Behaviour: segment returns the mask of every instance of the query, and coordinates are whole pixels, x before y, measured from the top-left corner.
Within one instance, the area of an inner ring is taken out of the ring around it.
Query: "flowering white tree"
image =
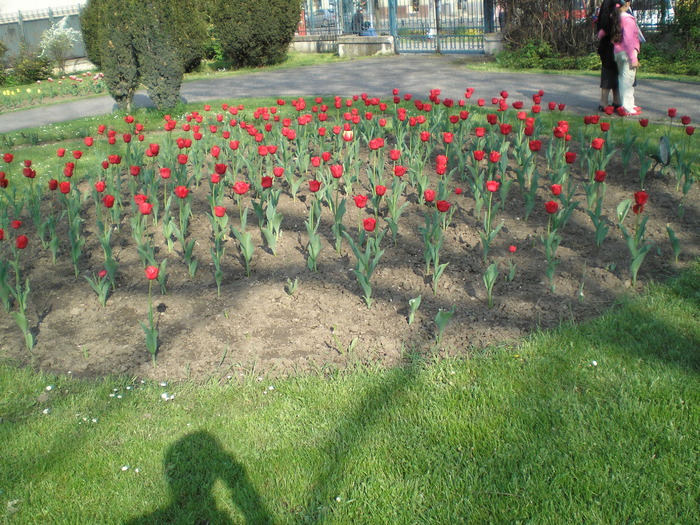
[[[42,35],[40,45],[42,52],[41,56],[46,57],[55,62],[61,73],[65,73],[65,66],[68,54],[74,44],[81,39],[81,33],[67,25],[68,16],[53,24],[51,28],[45,31]]]

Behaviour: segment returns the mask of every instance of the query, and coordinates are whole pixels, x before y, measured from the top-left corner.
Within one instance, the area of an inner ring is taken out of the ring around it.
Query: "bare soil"
[[[396,246],[387,234],[382,246],[386,250],[372,279],[374,302],[369,310],[362,300],[362,291],[352,271],[356,259],[345,242],[340,253],[334,251],[330,212],[325,208],[321,228],[324,240],[316,274],[307,268],[305,221],[311,197],[305,184],[295,201],[284,191],[278,207],[284,218],[276,257],[267,248],[251,212],[248,226],[255,243],[251,277],[247,277],[234,240],[228,237],[222,289],[218,297],[209,250],[212,246],[207,183],[193,190],[193,216],[189,235],[197,240],[194,253],[200,264],[194,278],[190,278],[178,244],[173,254],[168,252],[161,230],[151,230],[158,260],[168,257],[167,295],[155,287],[154,303],[159,333],[157,367],[153,367],[140,324],[148,318],[148,285],[124,212],[120,231],[113,235],[114,255],[119,264],[116,289],[103,309],[83,276],[100,270],[104,260],[95,228],[94,206],[86,201],[83,209],[86,243],[80,263],[81,275],[76,279],[70,259],[66,226],[60,226],[61,249],[56,265],[34,236],[22,257],[22,276],[31,279],[28,315],[37,342],[34,350],[26,350],[21,332],[9,314],[0,313],[0,337],[3,355],[20,364],[77,377],[98,377],[115,374],[154,379],[230,380],[251,373],[281,375],[368,363],[391,366],[410,353],[469,353],[487,345],[513,343],[537,329],[546,329],[567,321],[579,322],[601,314],[627,294],[637,292],[647,281],[667,278],[700,255],[697,233],[700,219],[696,186],[689,193],[683,218],[678,215],[681,195],[672,174],[651,173],[645,180],[650,199],[644,211],[649,217],[645,237],[655,245],[642,264],[636,288],[630,284],[630,255],[619,229],[614,226],[616,205],[639,189],[639,165],[634,156],[625,176],[618,155],[609,163],[604,213],[610,220],[610,233],[601,248],[596,247],[593,225],[587,214],[582,184],[576,197],[581,203],[562,232],[553,291],[548,280],[541,236],[547,231],[547,217],[543,203],[551,198],[544,179],[533,214],[525,222],[523,200],[515,183],[505,207],[494,219],[505,223],[490,251],[489,262],[499,262],[500,275],[494,289],[494,308],[488,308],[486,290],[482,279],[485,269],[479,232],[483,220],[475,214],[473,198],[459,179],[451,183],[451,190],[461,186],[466,191],[449,199],[457,209],[446,233],[440,261],[449,263],[434,296],[430,277],[426,275],[420,232],[426,210],[414,191],[406,196],[410,204],[402,216]],[[456,311],[437,346],[435,315],[454,306]],[[356,209],[350,197],[345,222],[350,230],[373,211]],[[670,223],[684,249],[676,264],[665,226]],[[413,324],[407,324],[409,298],[423,296]],[[232,222],[237,223],[237,209],[230,195],[225,200]],[[518,269],[512,282],[505,281],[510,257]],[[286,288],[288,281],[298,280],[298,289],[291,295]],[[573,169],[575,179],[582,182],[584,175]],[[512,244],[518,248],[513,256],[508,249]],[[86,181],[79,189],[89,192]]]

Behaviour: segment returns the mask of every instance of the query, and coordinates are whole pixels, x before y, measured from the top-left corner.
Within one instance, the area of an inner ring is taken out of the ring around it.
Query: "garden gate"
[[[496,31],[494,5],[496,0],[305,0],[305,34],[316,34],[334,36],[354,33],[366,36],[389,34],[394,36],[397,53],[484,53],[484,34]],[[362,24],[362,29],[358,31],[358,11]]]
[[[493,2],[489,0],[388,0],[390,16],[390,31],[395,38],[397,52],[402,53],[410,52],[465,53],[480,53],[484,51],[483,37],[485,33],[494,31],[494,21]]]

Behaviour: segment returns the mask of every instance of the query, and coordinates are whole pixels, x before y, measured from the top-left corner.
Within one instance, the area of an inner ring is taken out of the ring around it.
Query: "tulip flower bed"
[[[108,94],[103,73],[96,73],[84,72],[55,79],[50,77],[43,81],[37,81],[35,86],[6,87],[0,90],[0,110],[12,109],[45,103],[49,100],[54,101],[68,98],[101,94]]]
[[[550,126],[542,113],[564,110],[540,91],[529,101],[513,101],[503,91],[487,104],[468,89],[460,102],[442,98],[435,89],[424,99],[397,92],[387,102],[363,94],[349,99],[280,100],[264,108],[229,104],[164,119],[160,129],[148,129],[128,115],[121,131],[100,125],[79,150],[56,150],[65,163],[62,173],[34,173],[32,160],[9,150],[2,159],[0,225],[0,285],[2,349],[13,358],[47,369],[86,375],[125,373],[146,377],[227,377],[252,368],[279,373],[368,362],[395,363],[406,352],[463,352],[489,344],[512,341],[536,329],[595,316],[648,279],[662,278],[698,256],[697,148],[689,118],[669,113],[668,127],[609,115],[586,116],[576,130],[563,116]],[[657,162],[647,154],[660,142],[669,153]],[[685,130],[681,140],[669,138],[672,127]]]

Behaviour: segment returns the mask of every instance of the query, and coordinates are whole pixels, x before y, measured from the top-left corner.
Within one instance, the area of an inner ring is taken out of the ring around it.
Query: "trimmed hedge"
[[[207,34],[204,13],[197,1],[181,2],[177,0],[89,0],[81,15],[81,25],[88,58],[103,70],[108,89],[121,108],[129,108],[135,92],[141,82],[145,85],[154,104],[162,111],[175,107],[179,99],[179,92],[184,72],[196,68],[203,58],[205,41]]]
[[[219,0],[211,16],[215,35],[221,43],[225,57],[231,60],[235,67],[256,67],[280,63],[285,59],[299,21],[302,4],[301,0],[241,0],[234,2]]]

